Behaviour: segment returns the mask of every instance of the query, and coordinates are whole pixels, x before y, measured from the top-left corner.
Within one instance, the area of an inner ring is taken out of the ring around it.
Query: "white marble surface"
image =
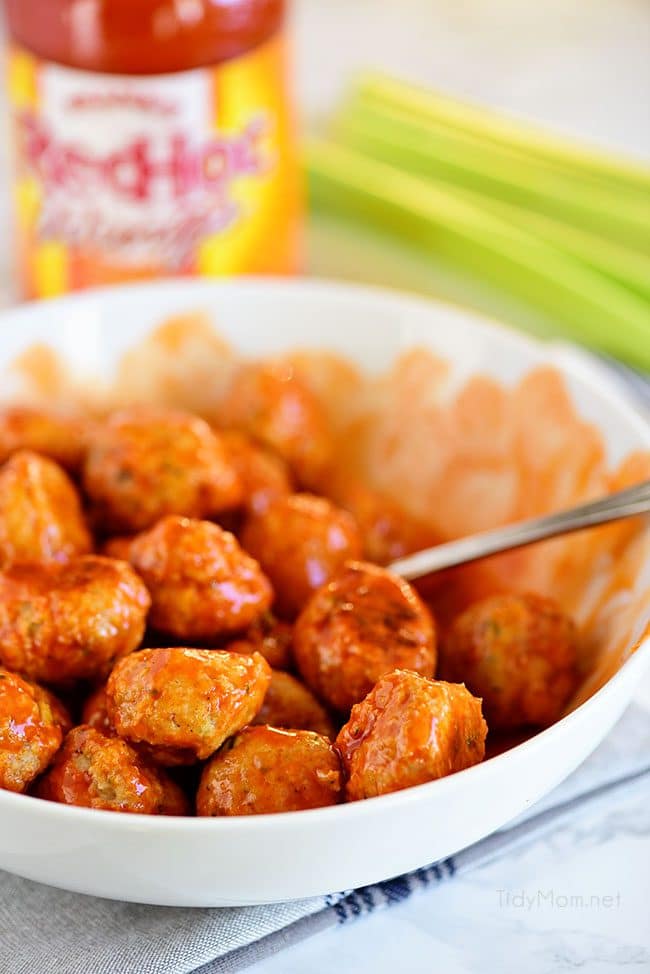
[[[571,133],[643,158],[650,155],[650,8],[646,0],[547,0],[542,4],[513,0],[297,0],[295,6],[296,59],[303,118],[311,119],[327,111],[351,73],[364,66],[376,66],[477,99],[523,113]],[[250,969],[252,974],[354,974],[365,970],[378,974],[429,974],[434,970],[450,974],[534,974],[578,970],[604,974],[621,970],[650,971],[650,820],[648,788],[641,785],[582,815],[546,839],[464,878],[442,885],[390,911],[320,935]],[[355,270],[355,241],[340,248],[330,232],[312,236],[312,269],[323,273],[368,277],[366,270]],[[0,132],[0,303],[9,301],[11,248],[6,199],[6,141]],[[401,264],[387,282],[402,286],[417,275]],[[582,909],[565,905],[571,895],[600,898],[599,904]],[[638,698],[650,710],[650,676],[639,688]]]

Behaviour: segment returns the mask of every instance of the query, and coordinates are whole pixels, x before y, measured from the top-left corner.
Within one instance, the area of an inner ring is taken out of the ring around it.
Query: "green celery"
[[[366,73],[358,79],[357,95],[366,102],[394,108],[412,118],[417,116],[424,122],[439,123],[469,135],[543,160],[566,171],[574,171],[586,178],[645,194],[646,206],[650,189],[650,171],[647,166],[594,147],[585,147],[543,130],[526,120],[501,115],[482,106],[462,102],[441,94],[375,73]]]
[[[307,148],[307,162],[313,201],[326,209],[351,214],[414,243],[426,251],[435,254],[545,311],[561,323],[569,336],[650,370],[650,306],[621,286],[514,225],[454,194],[419,178],[330,141],[316,139]]]
[[[368,129],[366,116],[352,112],[342,115],[333,127],[343,143],[376,159],[397,165],[405,171],[426,176],[433,182],[448,184],[457,195],[528,231],[550,244],[579,259],[634,291],[650,301],[650,258],[626,247],[611,237],[578,228],[561,220],[562,207],[553,207],[552,215],[527,208],[521,203],[504,202],[502,198],[495,199],[480,192],[470,180],[458,181],[456,170],[444,165],[437,165],[437,157],[431,160],[431,153],[436,151],[421,141],[414,149],[412,143],[402,152],[401,132],[392,125]]]
[[[539,168],[527,160],[505,162],[492,148],[459,146],[453,134],[432,132],[425,126],[382,108],[353,105],[338,115],[334,123],[334,134],[351,146],[398,167],[453,183],[463,188],[558,219],[579,229],[602,236],[641,254],[650,255],[650,215],[634,202],[618,199],[600,188],[568,181],[559,175]]]

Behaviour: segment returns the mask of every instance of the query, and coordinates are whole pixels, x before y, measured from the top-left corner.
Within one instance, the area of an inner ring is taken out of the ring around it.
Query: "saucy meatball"
[[[260,616],[252,626],[248,628],[241,642],[228,646],[231,651],[249,653],[256,651],[262,655],[273,669],[286,670],[292,668],[293,656],[292,646],[293,636],[293,628],[290,624],[276,619],[270,611]]]
[[[110,719],[108,713],[106,690],[105,684],[94,691],[85,701],[81,713],[82,723],[95,728],[108,736],[118,734]],[[170,767],[177,767],[195,764],[197,760],[193,750],[156,747],[145,743],[138,743],[135,747],[145,758],[157,766]]]
[[[238,475],[242,489],[244,506],[250,513],[262,513],[266,511],[270,503],[276,499],[292,493],[292,482],[288,466],[282,458],[252,440],[244,434],[232,431],[222,433],[222,440],[229,460]]]
[[[89,553],[92,549],[92,540],[84,519],[76,489],[63,470],[53,461],[27,451],[18,451],[0,470],[0,571],[15,562],[36,561],[65,563],[75,556]]]
[[[272,583],[276,598],[275,606],[279,614],[291,619],[300,612],[311,595],[334,576],[348,560],[360,557],[362,552],[362,542],[356,523],[350,514],[336,507],[323,498],[307,494],[294,494],[273,503],[265,514],[249,517],[242,534],[242,544],[259,562]]]
[[[450,680],[463,680],[472,692],[482,697],[485,715],[491,728],[514,728],[527,725],[545,726],[558,719],[578,683],[576,629],[572,621],[553,600],[532,594],[506,594],[491,597],[474,604],[455,619],[441,648],[441,675]]]
[[[69,729],[69,717],[63,705],[50,692],[5,669],[0,667],[0,788],[16,792],[24,792],[34,779],[47,768],[60,746],[65,732]]]
[[[220,409],[220,419],[223,425],[242,431],[262,443],[285,460],[303,486],[313,487],[318,485],[330,460],[332,447],[327,420],[315,396],[289,363],[281,360],[244,363],[235,374]]]
[[[364,556],[367,561],[381,565],[386,565],[411,553],[434,546],[439,540],[428,526],[410,515],[391,499],[357,481],[350,481],[338,487],[334,496],[341,506],[352,513],[356,520],[363,538]]]
[[[85,556],[65,565],[16,565],[0,575],[0,663],[45,683],[63,684],[82,679],[98,680],[106,677],[116,659],[133,651],[142,641],[150,600],[143,582],[127,564],[98,556]]]
[[[298,670],[309,687],[324,701],[337,710],[347,712],[368,693],[381,676],[397,668],[409,668],[428,678],[434,675],[436,660],[436,634],[432,616],[415,591],[406,581],[378,566],[357,562],[348,563],[336,578],[313,595],[298,619],[294,631],[294,657]]]
[[[382,677],[364,700],[353,707],[348,723],[342,728],[336,740],[346,777],[346,797],[352,801],[389,793],[420,784],[460,771],[483,760],[487,727],[481,712],[481,702],[462,685],[430,680],[410,671],[397,670]]]
[[[102,685],[95,690],[88,696],[84,702],[81,713],[81,723],[100,731],[108,735],[116,733],[108,716],[106,698],[106,686]]]
[[[287,673],[280,671],[274,671],[261,709],[252,723],[257,725],[266,724],[281,728],[308,730],[332,739],[336,736],[336,729],[327,711],[307,688],[299,680]]]
[[[98,809],[144,814],[184,815],[189,813],[189,805],[182,790],[166,774],[147,762],[139,753],[126,742],[114,736],[109,736],[92,727],[82,725],[73,729],[67,736],[50,769],[38,783],[36,791],[38,797],[55,802]]]
[[[159,408],[133,407],[113,414],[97,429],[87,455],[84,470],[84,486],[95,507],[96,518],[107,532],[137,532],[150,527],[165,514],[177,514],[192,517],[209,517],[237,506],[242,496],[237,476],[218,437],[203,420],[190,414]]]
[[[156,629],[181,640],[192,642],[210,640],[245,629],[270,607],[273,596],[271,585],[257,562],[243,551],[235,537],[213,523],[174,516],[162,518],[151,530],[134,538],[129,547],[129,561],[144,581],[153,601],[148,622]]]
[[[258,653],[248,656],[222,651],[179,648],[144,650],[122,660],[116,665],[107,683],[107,708],[110,721],[120,735],[135,743],[145,742],[154,746],[192,752],[200,760],[207,758],[230,736],[251,722],[261,708],[271,675],[270,667]]]
[[[247,728],[230,740],[208,763],[203,771],[197,795],[197,815],[202,816],[233,816],[284,812],[333,805],[340,801],[342,781],[339,758],[328,739],[308,731],[288,731],[266,726]]]
[[[101,545],[100,552],[107,557],[124,561],[129,561],[131,544],[135,536],[115,536],[108,539]]]
[[[74,472],[80,469],[86,449],[89,433],[89,423],[80,417],[63,413],[59,414],[28,406],[0,407],[0,463],[16,452],[22,450],[29,450],[50,458],[68,470]]]

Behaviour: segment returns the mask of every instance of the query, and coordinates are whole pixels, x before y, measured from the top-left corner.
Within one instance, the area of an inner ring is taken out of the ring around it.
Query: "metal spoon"
[[[650,512],[650,480],[594,501],[570,509],[545,516],[515,523],[426,549],[394,562],[389,566],[392,571],[410,580],[444,569],[475,561],[486,556],[526,546],[536,542],[618,520]]]

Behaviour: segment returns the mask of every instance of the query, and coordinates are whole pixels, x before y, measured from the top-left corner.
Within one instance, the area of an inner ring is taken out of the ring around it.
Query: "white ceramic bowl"
[[[193,906],[242,905],[308,896],[369,884],[450,855],[499,828],[566,777],[603,739],[627,704],[650,657],[648,639],[603,688],[561,721],[518,747],[459,774],[392,795],[338,807],[269,816],[214,819],[156,818],[74,808],[0,791],[0,867],[31,879],[80,892],[153,904]],[[480,369],[509,383],[537,364],[550,361],[562,370],[580,413],[602,429],[612,462],[638,447],[650,448],[650,426],[595,366],[559,346],[545,346],[460,310],[386,292],[326,284],[250,281],[235,283],[178,282],[100,291],[9,311],[0,323],[0,372],[24,348],[42,340],[54,345],[83,371],[105,373],[120,354],[171,313],[202,308],[213,314],[219,328],[243,353],[264,353],[299,345],[328,346],[371,368],[385,367],[399,350],[419,342],[446,356],[463,374]]]

